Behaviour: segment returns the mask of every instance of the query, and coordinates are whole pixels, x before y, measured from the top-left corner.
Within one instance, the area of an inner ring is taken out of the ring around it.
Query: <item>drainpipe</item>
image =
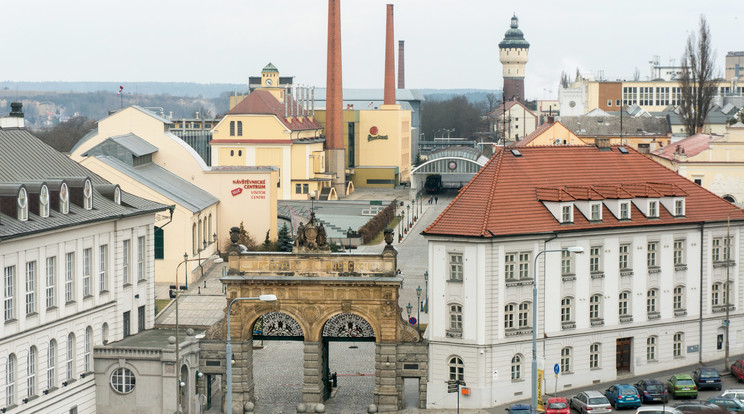
[[[704,246],[705,242],[704,237],[704,223],[700,223],[700,233],[701,237],[700,244],[700,266],[699,289],[699,352],[698,350],[699,358],[699,365],[703,366],[703,349],[702,345],[703,341],[703,303],[704,305],[703,296],[703,272]]]

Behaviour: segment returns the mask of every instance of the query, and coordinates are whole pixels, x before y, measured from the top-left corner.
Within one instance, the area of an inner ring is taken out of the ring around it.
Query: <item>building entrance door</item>
[[[616,370],[618,374],[630,372],[631,354],[631,348],[632,338],[618,338],[616,341]]]

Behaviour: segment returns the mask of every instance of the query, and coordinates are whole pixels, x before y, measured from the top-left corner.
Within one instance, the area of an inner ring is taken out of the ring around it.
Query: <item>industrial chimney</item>
[[[386,32],[385,55],[385,73],[384,96],[384,105],[395,105],[395,71],[394,40],[393,17],[393,4],[388,4],[387,7]]]
[[[327,64],[326,107],[326,171],[335,174],[331,182],[339,196],[345,196],[345,156],[342,125],[343,113],[341,44],[340,15],[340,0],[329,0],[328,7],[328,31]]]
[[[398,89],[405,89],[405,78],[404,55],[404,40],[399,40],[398,45]]]

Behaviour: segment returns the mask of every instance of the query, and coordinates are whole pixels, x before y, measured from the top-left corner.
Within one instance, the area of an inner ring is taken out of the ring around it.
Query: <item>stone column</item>
[[[308,404],[315,404],[323,402],[323,388],[324,386],[322,378],[322,342],[310,342],[306,341],[304,344],[304,377],[302,393],[302,402]]]
[[[375,351],[376,371],[375,375],[374,402],[377,405],[379,412],[398,412],[397,371],[397,348],[396,344],[385,344],[377,343]]]
[[[242,408],[246,402],[253,402],[254,398],[255,386],[253,374],[253,347],[252,339],[242,342],[234,342],[232,346],[235,362],[232,366],[233,411],[237,406],[242,414]],[[230,361],[230,355],[226,359]],[[226,390],[226,383],[223,389]]]

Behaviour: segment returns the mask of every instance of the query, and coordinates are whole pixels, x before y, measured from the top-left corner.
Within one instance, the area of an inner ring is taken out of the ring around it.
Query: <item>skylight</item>
[[[516,149],[511,149],[511,153],[516,157],[521,157],[522,155],[520,151]]]

